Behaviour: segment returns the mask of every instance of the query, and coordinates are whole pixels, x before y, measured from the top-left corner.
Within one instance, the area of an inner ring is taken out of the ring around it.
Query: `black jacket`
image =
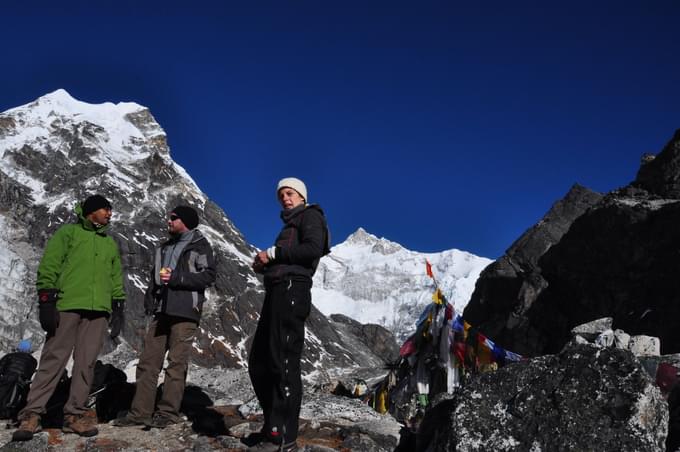
[[[275,242],[275,259],[269,262],[264,269],[264,280],[265,286],[275,284],[283,280],[288,279],[311,282],[312,277],[322,256],[328,253],[329,243],[329,236],[326,221],[322,209],[317,205],[299,206],[291,212],[281,212],[284,225]]]
[[[194,230],[192,240],[183,250],[178,259],[176,268],[173,269],[171,278],[166,285],[160,281],[161,253],[162,248],[173,244],[173,238],[156,248],[151,281],[145,295],[145,306],[156,306],[155,311],[174,316],[185,318],[198,322],[201,316],[203,304],[205,300],[205,289],[215,282],[216,270],[212,249],[206,238],[198,230]]]

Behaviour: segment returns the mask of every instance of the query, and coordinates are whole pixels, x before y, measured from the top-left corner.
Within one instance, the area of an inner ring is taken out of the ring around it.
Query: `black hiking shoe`
[[[241,439],[241,442],[245,445],[249,447],[255,446],[255,445],[267,440],[266,436],[263,432],[259,431],[261,432],[255,432],[250,434],[246,437]]]
[[[298,452],[299,450],[297,443],[293,441],[286,444],[279,444],[273,443],[269,441],[263,441],[253,446],[248,448],[247,450],[253,452]]]

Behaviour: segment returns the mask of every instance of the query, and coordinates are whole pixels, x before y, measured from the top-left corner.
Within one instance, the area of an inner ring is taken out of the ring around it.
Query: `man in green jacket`
[[[92,381],[96,359],[102,346],[110,315],[112,326],[111,336],[117,336],[120,331],[125,295],[123,288],[121,263],[117,243],[105,232],[111,217],[111,203],[100,195],[92,195],[75,208],[79,222],[61,226],[48,242],[38,269],[37,281],[39,316],[41,325],[47,334],[38,369],[32,383],[25,408],[19,413],[20,427],[13,433],[13,441],[26,441],[41,430],[40,418],[46,411],[46,404],[53,393],[69,359],[73,353],[72,377],[69,397],[64,408],[63,431],[91,437],[97,434],[96,419],[85,415],[88,410],[86,404]]]

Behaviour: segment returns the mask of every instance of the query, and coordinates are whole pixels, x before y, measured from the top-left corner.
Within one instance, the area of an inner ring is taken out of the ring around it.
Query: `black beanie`
[[[110,203],[107,199],[100,195],[92,195],[83,202],[82,207],[83,217],[102,208],[111,209],[112,207]]]
[[[171,213],[173,213],[179,217],[187,228],[192,230],[197,227],[199,223],[199,219],[198,214],[195,209],[191,207],[183,205],[179,205],[173,209]]]

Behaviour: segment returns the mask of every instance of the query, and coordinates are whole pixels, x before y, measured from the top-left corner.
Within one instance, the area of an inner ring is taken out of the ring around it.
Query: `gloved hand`
[[[111,316],[109,321],[110,333],[110,338],[116,338],[120,334],[124,321],[124,313],[125,299],[114,299],[111,303],[112,307],[112,311]]]
[[[38,289],[39,313],[39,320],[42,328],[50,335],[54,335],[59,323],[59,312],[56,305],[59,297],[59,289]]]

